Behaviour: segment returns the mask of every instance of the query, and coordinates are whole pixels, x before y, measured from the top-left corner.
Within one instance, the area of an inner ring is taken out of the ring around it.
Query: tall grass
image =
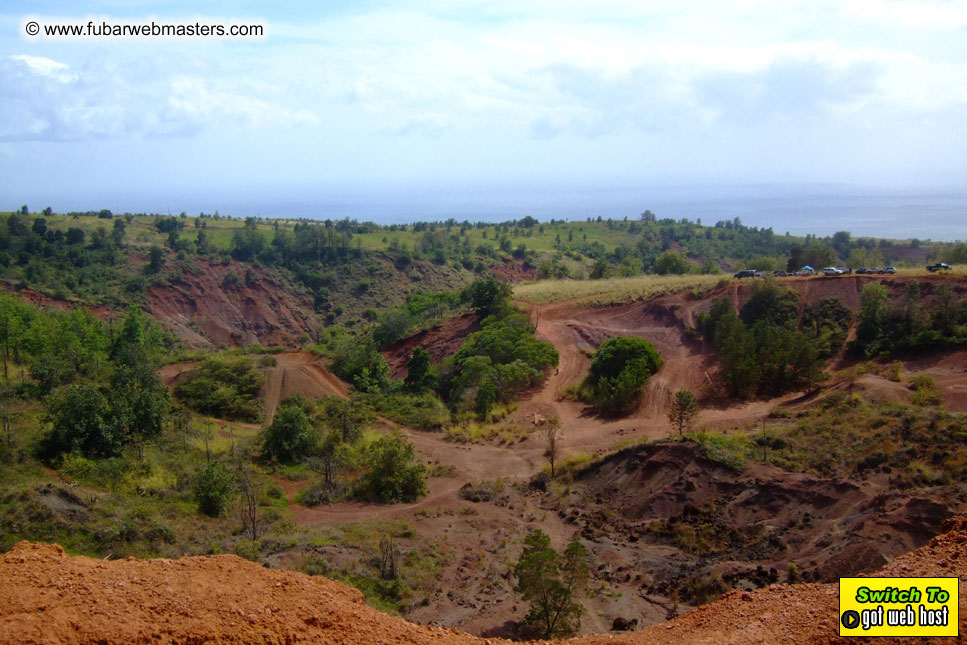
[[[713,288],[724,278],[720,275],[695,275],[673,276],[644,275],[632,277],[595,280],[549,280],[519,285],[514,288],[514,298],[530,303],[543,304],[575,299],[581,299],[582,304],[595,305],[611,305],[641,300],[657,295],[693,289],[703,291]]]

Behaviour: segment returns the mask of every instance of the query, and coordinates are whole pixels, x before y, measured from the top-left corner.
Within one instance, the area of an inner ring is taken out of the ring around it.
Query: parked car
[[[780,270],[776,270],[771,273],[775,277],[786,277],[789,275],[784,271]]]
[[[950,270],[951,266],[944,262],[940,262],[933,265],[930,265],[926,267],[929,272],[934,272],[939,271]]]
[[[873,272],[869,269],[865,267],[859,267],[854,270],[855,275],[856,274],[866,274],[871,273]]]
[[[742,270],[734,273],[734,278],[747,278],[756,277],[756,270]]]
[[[842,275],[843,271],[835,267],[827,267],[823,269],[824,275]]]
[[[896,268],[892,266],[888,266],[883,268],[883,272],[886,273],[891,274],[895,274],[896,272]]]
[[[868,270],[868,273],[873,274],[877,274],[882,273],[884,272],[882,268],[880,267],[873,267]]]

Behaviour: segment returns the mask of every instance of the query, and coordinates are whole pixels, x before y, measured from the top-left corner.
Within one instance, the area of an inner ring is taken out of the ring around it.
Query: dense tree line
[[[796,293],[771,281],[762,281],[755,284],[749,299],[739,314],[728,299],[715,299],[709,311],[698,315],[698,327],[717,352],[725,384],[733,395],[748,396],[755,394],[776,395],[787,391],[812,387],[820,380],[823,359],[841,349],[851,320],[850,312],[835,298],[823,299],[808,308],[803,318],[806,324],[800,325],[800,302]]]
[[[862,290],[856,345],[867,356],[890,355],[912,350],[934,347],[947,347],[967,343],[967,299],[957,297],[951,285],[941,284],[932,288],[932,297],[925,303],[919,282],[911,281],[904,284],[901,297],[894,298],[889,295],[884,285],[875,282],[867,284]]]

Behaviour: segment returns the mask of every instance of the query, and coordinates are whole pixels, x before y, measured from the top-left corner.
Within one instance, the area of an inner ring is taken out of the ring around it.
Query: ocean
[[[551,186],[449,186],[383,186],[271,188],[192,193],[117,195],[92,204],[54,204],[55,211],[109,208],[118,212],[200,213],[216,211],[238,217],[254,215],[277,218],[339,219],[348,218],[385,224],[443,220],[499,222],[531,216],[543,221],[595,218],[634,219],[647,209],[659,218],[686,219],[708,225],[738,217],[744,225],[772,229],[777,233],[828,235],[844,230],[858,236],[945,241],[967,240],[967,189],[917,190],[894,190],[818,185],[756,185],[603,187],[573,185]]]

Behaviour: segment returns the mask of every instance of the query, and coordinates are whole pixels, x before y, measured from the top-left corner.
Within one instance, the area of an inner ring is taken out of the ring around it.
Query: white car
[[[824,275],[840,275],[844,273],[843,270],[839,269],[835,267],[828,267],[823,270]]]

